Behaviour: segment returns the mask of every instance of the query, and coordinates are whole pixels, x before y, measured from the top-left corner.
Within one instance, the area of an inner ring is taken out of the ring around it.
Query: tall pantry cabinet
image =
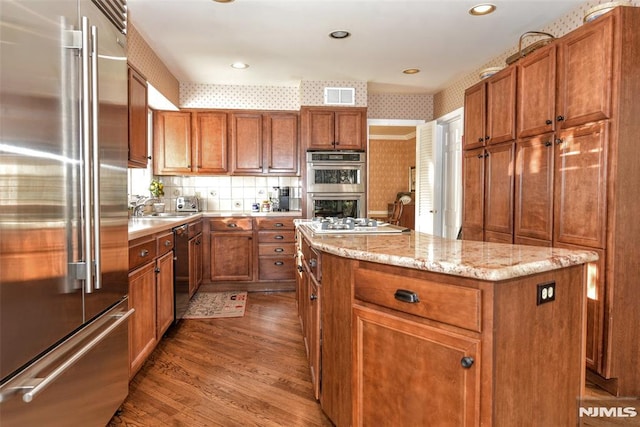
[[[640,396],[640,279],[640,257],[638,253],[640,238],[640,222],[636,217],[640,211],[640,105],[640,37],[640,8],[618,7],[511,65],[508,69],[516,69],[516,127],[513,198],[513,243],[593,250],[599,254],[600,260],[589,269],[587,304],[587,358],[588,377],[614,394],[621,396]],[[482,231],[478,231],[478,166],[470,166],[471,154],[465,153],[463,225],[463,239],[490,240],[491,213],[483,209]],[[465,139],[476,145],[480,135],[467,135],[465,126]],[[468,90],[470,97],[475,96],[475,86]],[[465,110],[465,120],[469,120],[469,110]]]

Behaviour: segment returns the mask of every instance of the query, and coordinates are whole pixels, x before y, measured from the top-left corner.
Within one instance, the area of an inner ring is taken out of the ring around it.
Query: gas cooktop
[[[398,233],[406,232],[411,230],[404,227],[395,226],[378,220],[365,218],[336,218],[331,217],[327,218],[314,218],[311,222],[306,224],[317,234],[375,234]]]

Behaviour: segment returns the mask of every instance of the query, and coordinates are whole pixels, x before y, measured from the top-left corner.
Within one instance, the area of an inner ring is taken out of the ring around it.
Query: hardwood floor
[[[171,329],[130,384],[130,393],[121,410],[112,420],[108,426],[226,426],[332,426],[313,397],[310,374],[296,310],[295,293],[291,292],[249,294],[245,316],[241,318],[190,320],[184,320]]]

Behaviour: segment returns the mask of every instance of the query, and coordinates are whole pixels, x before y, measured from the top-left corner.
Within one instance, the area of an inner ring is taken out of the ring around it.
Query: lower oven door
[[[335,164],[329,163],[307,163],[307,192],[341,193],[343,192],[352,193],[364,193],[365,189],[365,163],[349,163],[348,162]]]
[[[364,216],[365,202],[365,193],[319,193],[307,193],[307,210],[309,218],[318,217],[336,217],[340,218],[347,217],[360,218]]]

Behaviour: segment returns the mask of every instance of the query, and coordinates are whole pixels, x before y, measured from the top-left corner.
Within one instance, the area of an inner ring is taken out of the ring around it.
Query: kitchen
[[[192,120],[202,117],[205,124],[212,127],[216,117],[203,115],[205,109],[223,110],[233,118],[228,124],[229,128],[240,129],[243,124],[250,125],[272,123],[282,110],[297,111],[303,105],[315,106],[323,104],[322,93],[327,82],[319,80],[301,81],[299,87],[248,87],[240,90],[233,86],[178,82],[154,53],[137,31],[135,1],[131,0],[130,32],[127,41],[129,46],[128,61],[135,68],[152,84],[157,87],[182,110],[188,111]],[[166,204],[172,211],[180,196],[200,195],[204,211],[220,211],[233,214],[249,211],[251,206],[272,191],[273,187],[287,187],[299,190],[301,201],[307,198],[304,174],[299,170],[271,174],[261,166],[258,176],[215,176],[208,174],[186,176],[183,171],[157,174],[165,183]],[[341,81],[331,81],[332,86],[355,87],[355,107],[335,107],[345,109],[366,107],[366,118],[390,118],[431,120],[463,105],[464,89],[472,86],[478,81],[477,72],[472,72],[464,79],[435,94],[405,95],[368,92],[369,88],[365,82]],[[210,158],[207,167],[225,167],[236,172],[240,168],[255,168],[264,164],[249,164],[238,162],[238,152],[232,152],[227,156]],[[594,5],[587,3],[569,14],[573,26],[556,22],[551,23],[548,30],[559,36],[581,25],[584,11]],[[146,193],[146,187],[152,178],[148,173],[141,178],[136,173],[146,173],[135,171],[130,173],[130,182],[139,185]],[[263,290],[273,289],[275,281],[260,281]],[[251,277],[259,277],[260,271],[257,264],[252,267]],[[228,160],[229,164],[211,166],[215,160]],[[211,277],[210,266],[205,262],[205,276]],[[503,65],[506,54],[502,54],[495,61]],[[151,154],[154,163],[161,157],[152,150]],[[238,105],[238,98],[255,99]],[[304,168],[304,152],[300,152],[300,165]],[[305,119],[301,111],[301,126],[304,130]],[[132,188],[131,194],[145,194]],[[596,311],[596,317],[601,318],[605,313]],[[622,287],[615,291],[633,292]],[[290,280],[287,286],[293,289],[295,284]],[[211,259],[211,254],[204,254],[204,260]],[[269,158],[266,149],[261,159]],[[190,155],[199,153],[197,146]],[[199,128],[190,127],[196,135]],[[259,115],[247,110],[260,110]],[[301,210],[309,209],[301,202]],[[197,168],[203,166],[194,162]],[[252,226],[259,227],[257,221]]]

